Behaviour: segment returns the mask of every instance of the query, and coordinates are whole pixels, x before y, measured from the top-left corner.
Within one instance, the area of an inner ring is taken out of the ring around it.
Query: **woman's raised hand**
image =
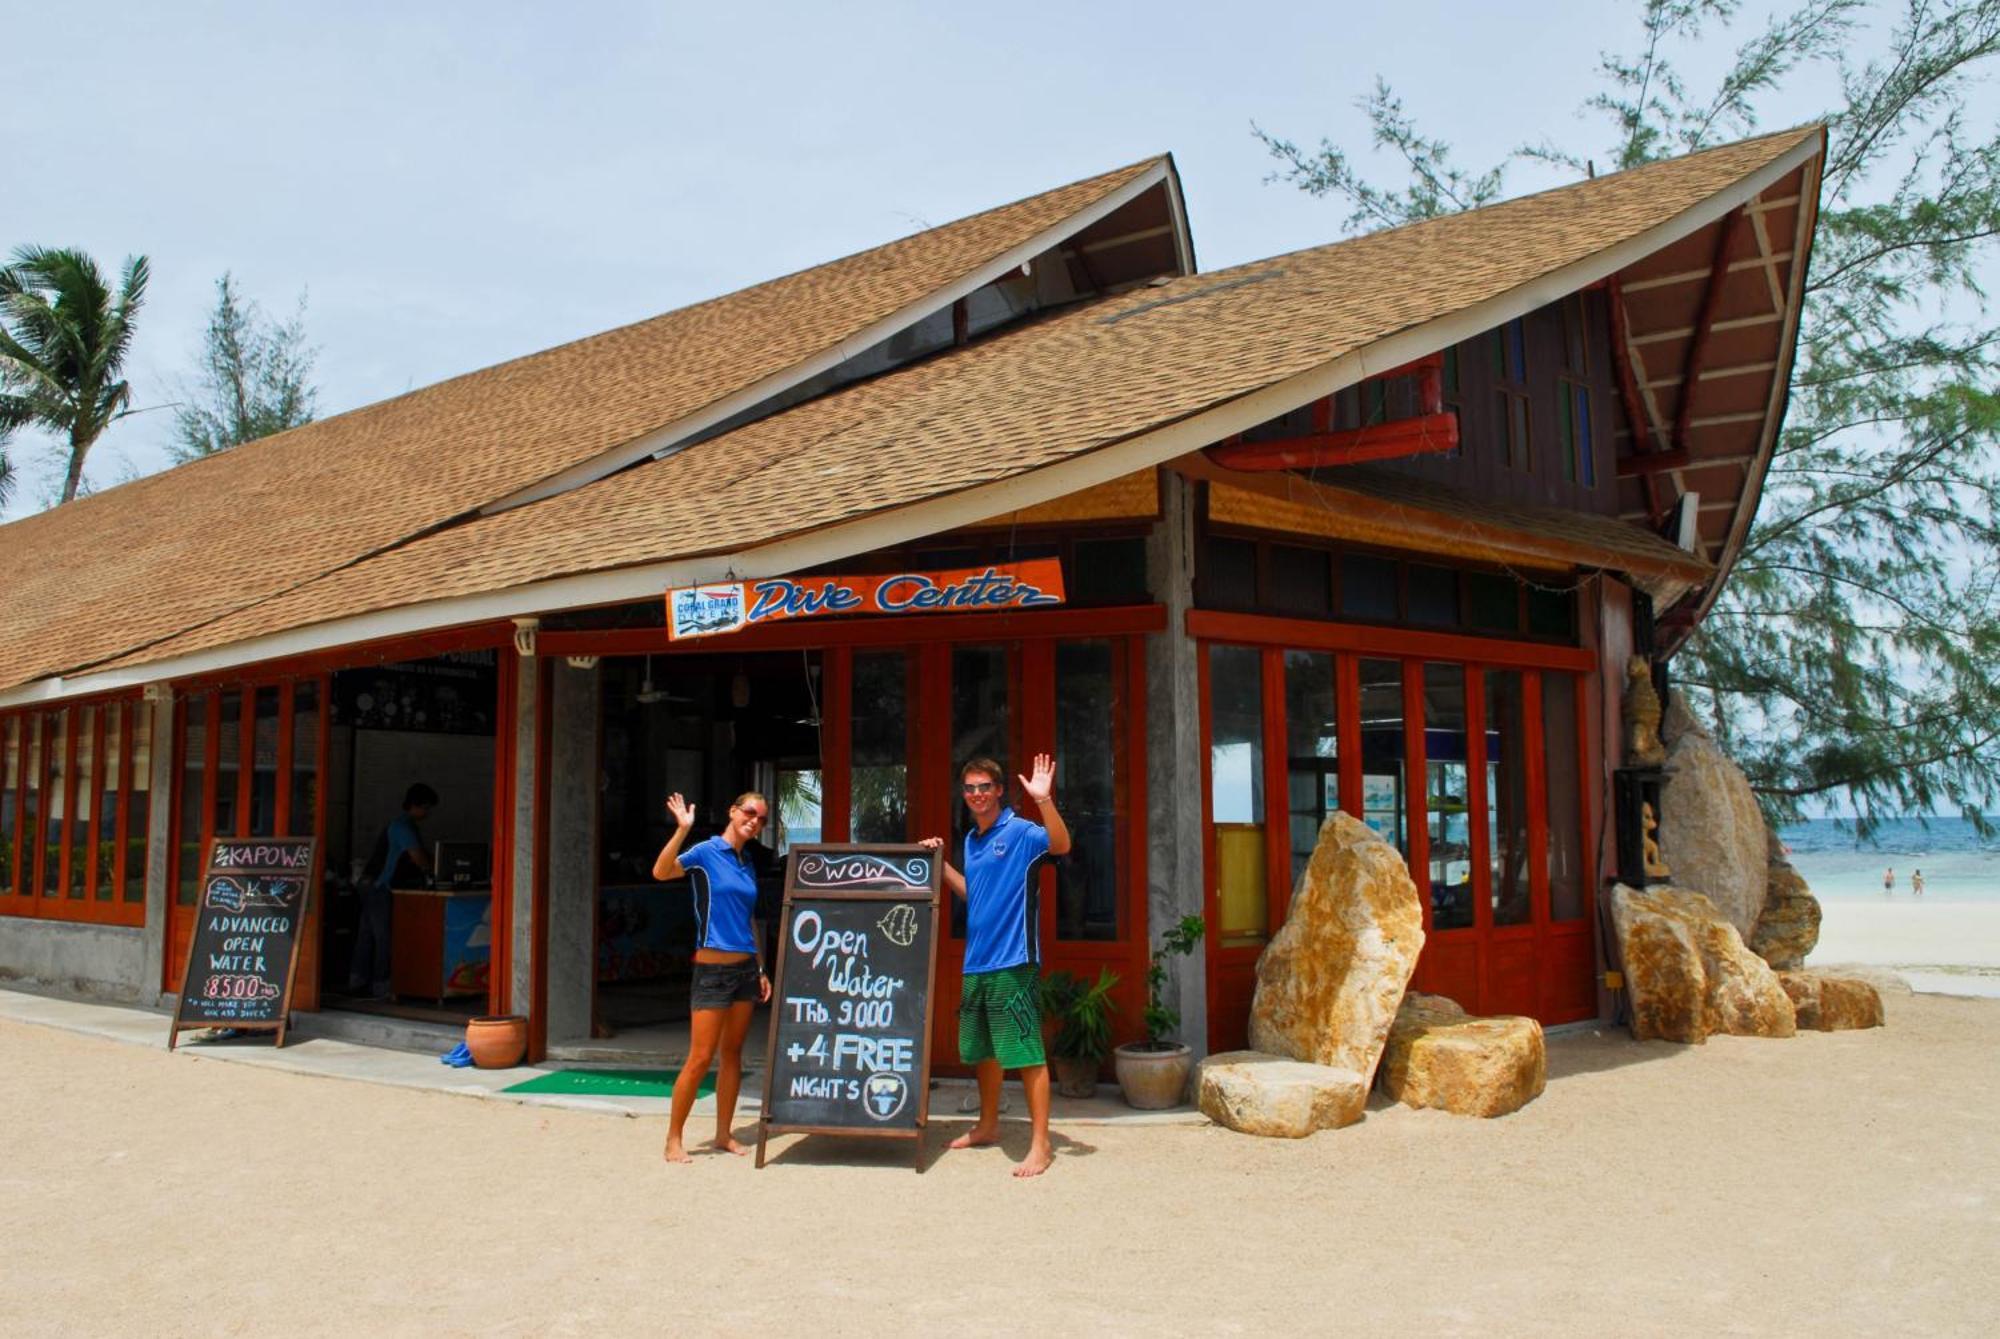
[[[667,809],[680,829],[684,831],[692,827],[695,819],[695,809],[685,801],[681,793],[673,793],[667,797],[665,804]]]

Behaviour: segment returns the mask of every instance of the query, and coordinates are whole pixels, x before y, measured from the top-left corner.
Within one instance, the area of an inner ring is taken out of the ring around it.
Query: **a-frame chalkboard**
[[[217,838],[211,842],[200,885],[188,958],[168,1043],[172,1050],[181,1031],[215,1027],[274,1031],[276,1046],[284,1045],[301,937],[316,868],[316,842],[311,838]]]
[[[923,1136],[927,1124],[932,1000],[941,881],[941,852],[914,845],[817,844],[794,847],[784,889],[763,1102],[756,1165],[764,1166],[767,1139],[774,1133],[796,1132],[914,1139],[917,1170],[923,1170]]]

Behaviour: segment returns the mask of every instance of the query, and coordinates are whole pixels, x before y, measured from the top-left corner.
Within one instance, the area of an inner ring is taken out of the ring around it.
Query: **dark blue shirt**
[[[1003,808],[991,827],[983,834],[976,827],[965,835],[962,867],[966,882],[967,934],[963,971],[967,974],[995,971],[1039,961],[1039,867],[1050,851],[1047,829],[1017,816],[1011,808]]]
[[[716,835],[681,853],[679,862],[692,882],[697,933],[696,947],[732,952],[755,953],[756,947],[750,922],[757,898],[757,877],[746,853],[736,852],[723,837]]]

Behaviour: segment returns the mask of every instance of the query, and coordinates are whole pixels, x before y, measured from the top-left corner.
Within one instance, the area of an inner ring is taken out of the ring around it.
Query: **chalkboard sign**
[[[911,1138],[917,1142],[917,1168],[922,1169],[922,1136],[927,1122],[933,968],[941,881],[939,853],[919,846],[859,844],[794,846],[784,890],[757,1166],[762,1167],[769,1135],[788,1131]]]
[[[276,1031],[276,1045],[283,1046],[300,938],[315,867],[315,841],[310,838],[213,839],[200,886],[189,955],[169,1041],[171,1050],[181,1030],[215,1027]]]

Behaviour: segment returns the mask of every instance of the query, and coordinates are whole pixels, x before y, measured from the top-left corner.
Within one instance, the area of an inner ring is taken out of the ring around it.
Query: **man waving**
[[[968,906],[959,1042],[962,1062],[976,1066],[981,1111],[973,1130],[951,1142],[952,1149],[997,1144],[1000,1090],[1005,1069],[1018,1069],[1031,1116],[1031,1148],[1013,1175],[1027,1178],[1043,1173],[1053,1161],[1049,1133],[1050,1088],[1037,997],[1039,969],[1039,869],[1044,858],[1068,853],[1071,837],[1052,800],[1053,763],[1049,754],[1036,755],[1031,775],[1019,778],[1026,799],[1037,808],[1042,823],[1026,820],[1004,804],[1005,771],[993,759],[977,758],[961,767],[961,792],[975,825],[965,836],[961,870],[944,862],[943,880]],[[932,836],[922,844],[941,849],[943,840]]]

